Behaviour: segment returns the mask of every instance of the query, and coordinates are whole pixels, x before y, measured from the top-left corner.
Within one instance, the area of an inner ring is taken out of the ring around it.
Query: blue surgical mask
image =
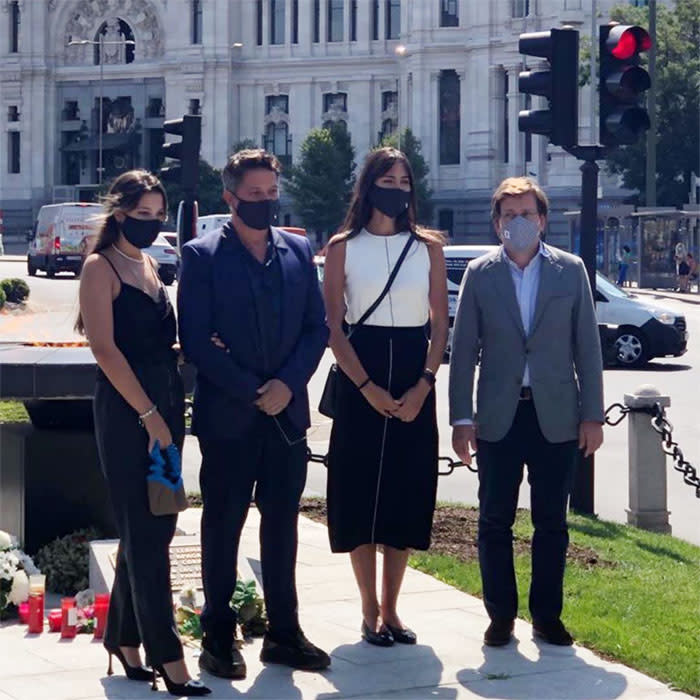
[[[519,215],[506,224],[503,229],[503,244],[506,249],[514,253],[522,253],[532,249],[535,245],[539,238],[539,224],[527,218]]]

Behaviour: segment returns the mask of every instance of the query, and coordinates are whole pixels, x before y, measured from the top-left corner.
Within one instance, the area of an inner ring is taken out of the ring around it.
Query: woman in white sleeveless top
[[[429,546],[437,483],[438,445],[434,384],[446,345],[448,329],[448,310],[445,263],[439,236],[416,227],[413,175],[406,157],[396,149],[384,148],[371,152],[358,179],[343,230],[348,231],[332,238],[326,257],[324,287],[331,346],[339,367],[338,396],[330,441],[328,469],[328,522],[332,551],[349,552],[362,600],[362,638],[379,646],[416,642],[416,634],[402,624],[397,611],[397,600],[410,548],[426,550]],[[380,295],[409,238],[411,245],[387,295],[366,322],[354,329],[349,339],[346,334]],[[376,587],[376,545],[384,545],[381,606]]]

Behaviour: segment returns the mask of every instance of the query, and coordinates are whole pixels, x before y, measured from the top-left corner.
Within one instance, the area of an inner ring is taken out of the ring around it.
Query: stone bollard
[[[667,509],[667,479],[666,456],[662,449],[661,437],[651,425],[651,416],[645,413],[629,412],[628,417],[629,481],[629,508],[627,512],[627,523],[637,527],[652,531],[670,534],[669,513]],[[630,408],[653,407],[657,402],[664,408],[670,407],[670,396],[661,396],[658,390],[652,385],[643,385],[633,394],[624,394],[624,405]]]

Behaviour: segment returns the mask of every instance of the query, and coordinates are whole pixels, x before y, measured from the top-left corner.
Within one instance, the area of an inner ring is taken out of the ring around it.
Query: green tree
[[[249,149],[257,149],[261,147],[253,140],[249,138],[245,138],[234,143],[231,148],[231,156],[239,151]]]
[[[299,163],[291,167],[285,186],[292,200],[294,209],[308,231],[315,231],[321,245],[331,235],[337,231],[343,220],[347,210],[354,182],[355,154],[350,135],[344,125],[333,124],[330,128],[317,128],[310,131],[302,144]]]
[[[422,143],[413,133],[411,129],[407,128],[403,131],[392,134],[383,138],[378,147],[390,146],[402,151],[406,156],[413,172],[417,207],[417,217],[418,223],[429,224],[432,220],[433,209],[432,194],[427,178],[429,171],[429,167],[422,154]]]
[[[657,96],[657,203],[662,206],[680,206],[687,201],[692,171],[700,174],[700,50],[700,0],[676,0],[674,8],[659,4],[657,11],[657,51],[656,74]],[[639,191],[639,202],[644,204],[646,184],[646,139],[642,138],[636,144],[620,148],[612,152],[607,159],[607,168],[611,172],[622,176],[625,187]],[[637,8],[626,4],[612,9],[611,18],[621,23],[648,26],[648,7]]]
[[[199,181],[197,197],[199,215],[222,213],[227,212],[227,207],[222,198],[222,192],[221,171],[214,168],[205,161],[199,160]],[[164,184],[168,199],[170,222],[175,224],[179,202],[183,199],[183,193],[179,183],[165,182]]]

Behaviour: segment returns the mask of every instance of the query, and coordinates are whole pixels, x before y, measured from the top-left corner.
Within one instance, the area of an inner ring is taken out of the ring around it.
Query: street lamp
[[[105,41],[101,33],[99,39],[95,40],[82,39],[78,40],[70,40],[67,44],[67,46],[89,45],[98,46],[98,56],[100,67],[100,76],[99,80],[100,90],[99,117],[98,142],[98,183],[101,187],[103,176],[103,152],[102,143],[103,115],[103,68],[104,64],[103,55],[103,47],[106,45],[128,45],[135,46],[135,41],[127,39],[123,40],[113,40]]]

